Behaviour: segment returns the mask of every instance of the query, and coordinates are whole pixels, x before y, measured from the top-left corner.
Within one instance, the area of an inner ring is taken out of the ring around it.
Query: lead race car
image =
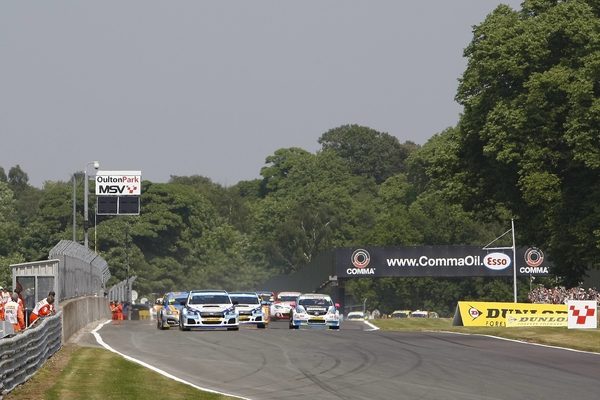
[[[340,329],[340,316],[339,311],[329,295],[312,293],[310,294],[303,294],[298,297],[295,305],[292,309],[289,326],[290,329],[298,329],[302,326],[311,327],[323,327],[331,329]]]
[[[222,290],[196,290],[190,292],[185,302],[181,302],[183,306],[179,320],[179,329],[186,331],[191,328],[225,328],[228,330],[239,330],[239,315],[228,293]]]

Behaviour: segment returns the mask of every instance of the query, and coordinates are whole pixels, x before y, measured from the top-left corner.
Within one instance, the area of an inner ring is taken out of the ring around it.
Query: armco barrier
[[[60,311],[56,315],[43,319],[32,328],[28,329],[24,332],[13,337],[0,340],[0,397],[9,392],[18,385],[23,383],[33,376],[40,366],[61,347],[62,326],[61,321],[63,319]]]
[[[14,389],[18,385],[28,380],[43,364],[52,355],[74,334],[79,330],[92,322],[110,317],[108,298],[90,296],[72,299],[59,304],[60,310],[56,315],[42,319],[33,327],[13,337],[0,339],[0,397]]]

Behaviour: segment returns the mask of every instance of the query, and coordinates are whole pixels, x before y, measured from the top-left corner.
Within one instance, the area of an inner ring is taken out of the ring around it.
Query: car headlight
[[[224,310],[225,315],[226,314],[230,314],[235,312],[235,307],[231,307]]]
[[[296,313],[301,314],[305,314],[306,312],[305,308],[303,306],[299,305],[296,308]]]
[[[173,315],[174,314],[171,310],[167,310],[166,313],[168,315]]]
[[[252,310],[252,313],[255,314],[262,314],[262,308],[258,307],[260,308],[256,308]]]

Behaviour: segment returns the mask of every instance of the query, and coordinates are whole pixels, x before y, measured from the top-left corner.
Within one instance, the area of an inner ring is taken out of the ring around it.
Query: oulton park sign
[[[95,187],[97,196],[139,196],[141,193],[141,171],[97,171],[95,178],[96,183]]]
[[[428,276],[433,277],[496,276],[513,276],[514,261],[512,251],[498,250],[485,250],[477,246],[418,246],[414,247],[392,247],[388,248],[378,247],[350,248],[336,249],[335,254],[335,268],[338,278],[365,277],[417,277]],[[516,257],[517,276],[543,276],[549,274],[551,265],[545,258],[543,251],[535,247],[517,248]]]

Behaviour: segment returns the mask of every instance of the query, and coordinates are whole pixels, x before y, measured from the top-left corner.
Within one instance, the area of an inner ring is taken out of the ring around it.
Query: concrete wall
[[[104,319],[110,319],[111,317],[108,298],[102,297],[88,296],[90,297],[82,297],[68,300],[60,304],[59,307],[62,311],[63,315],[62,334],[62,340],[65,344],[70,337],[83,327],[92,322]]]

